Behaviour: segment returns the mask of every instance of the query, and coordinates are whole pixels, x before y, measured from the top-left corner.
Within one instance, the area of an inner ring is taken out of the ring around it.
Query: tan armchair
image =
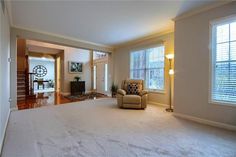
[[[144,89],[144,81],[142,80],[136,80],[130,79],[122,82],[122,89],[118,89],[117,94],[117,102],[119,107],[122,108],[130,108],[141,109],[145,109],[147,105],[147,100],[148,92],[146,90],[142,90]],[[139,94],[127,94],[129,84],[137,84],[141,85],[141,90]]]

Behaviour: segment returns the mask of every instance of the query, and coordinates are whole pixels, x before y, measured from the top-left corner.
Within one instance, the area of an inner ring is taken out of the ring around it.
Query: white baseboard
[[[16,107],[12,107],[14,108],[10,108],[10,112],[14,111],[18,111],[18,108]]]
[[[5,123],[3,132],[2,136],[3,134],[3,137],[0,142],[0,157],[1,155],[3,146],[6,132],[7,127],[10,115],[11,111],[11,109],[9,109],[6,122]]]
[[[169,105],[156,102],[152,101],[148,101],[148,104],[159,105],[157,106],[169,107]]]
[[[204,124],[216,127],[225,129],[233,131],[236,131],[236,126],[234,125],[227,124],[219,122],[208,120],[192,116],[186,115],[187,114],[175,113],[174,111],[173,115],[177,117],[183,118],[189,120],[203,124]]]

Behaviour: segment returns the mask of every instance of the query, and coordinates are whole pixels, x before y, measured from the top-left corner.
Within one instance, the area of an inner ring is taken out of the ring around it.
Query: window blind
[[[236,21],[232,21],[234,22],[230,22],[222,24],[215,25],[213,28],[213,32],[214,32],[212,41],[214,41],[213,44],[213,77],[212,100],[218,102],[223,102],[236,104]]]

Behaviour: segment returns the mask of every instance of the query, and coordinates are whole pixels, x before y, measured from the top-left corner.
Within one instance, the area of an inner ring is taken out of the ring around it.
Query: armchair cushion
[[[123,103],[130,104],[140,104],[141,102],[141,97],[137,95],[125,95],[123,98]]]
[[[122,89],[118,89],[117,92],[119,94],[123,96],[126,95],[126,91]]]

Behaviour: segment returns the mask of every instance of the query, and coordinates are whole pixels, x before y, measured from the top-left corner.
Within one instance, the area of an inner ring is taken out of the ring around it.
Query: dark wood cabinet
[[[85,81],[77,81],[79,82],[75,81],[72,81],[71,84],[71,95],[80,95],[84,93],[85,93]]]

